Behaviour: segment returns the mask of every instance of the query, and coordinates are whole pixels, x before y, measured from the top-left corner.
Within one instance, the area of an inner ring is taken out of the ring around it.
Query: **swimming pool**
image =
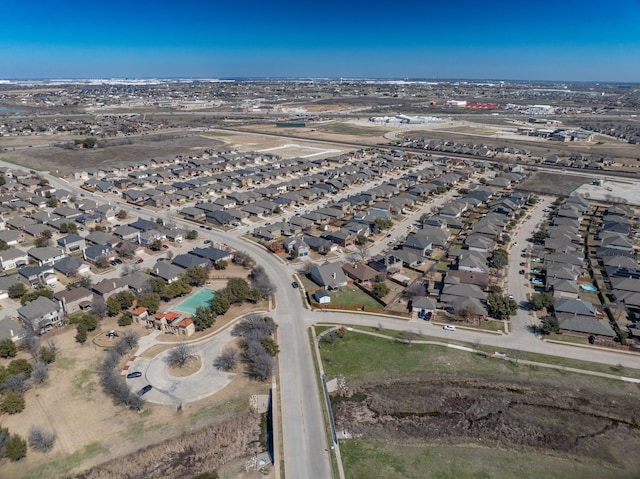
[[[198,291],[182,302],[173,309],[190,314],[194,314],[197,307],[203,306],[207,307],[211,305],[211,301],[215,293],[214,291],[210,289],[203,288]]]
[[[593,292],[597,291],[597,288],[594,286],[590,284],[584,283],[585,284],[580,284],[580,286],[583,290]]]

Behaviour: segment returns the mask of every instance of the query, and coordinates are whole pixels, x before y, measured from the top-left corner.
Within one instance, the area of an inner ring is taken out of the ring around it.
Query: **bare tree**
[[[102,319],[105,315],[108,309],[106,304],[104,300],[100,297],[96,297],[93,301],[91,305],[91,311],[97,318]]]
[[[307,258],[307,259],[304,260],[302,267],[302,272],[306,275],[310,275],[314,264],[311,260]]]
[[[253,340],[259,341],[272,335],[276,331],[277,326],[271,318],[263,316],[259,314],[252,314],[235,325],[231,332],[232,335],[243,337],[246,341]]]
[[[8,376],[2,384],[2,391],[5,392],[14,391],[12,392],[24,393],[28,389],[28,385],[27,381],[28,377],[25,372],[20,372],[20,373]]]
[[[33,425],[29,428],[28,435],[28,443],[31,448],[40,452],[48,452],[53,448],[56,438],[56,434],[54,431],[43,428],[42,426]]]
[[[31,381],[36,384],[42,384],[47,380],[48,376],[48,364],[44,361],[39,360],[34,363],[32,368]]]
[[[125,344],[129,349],[133,349],[138,345],[139,339],[139,334],[135,331],[131,330],[127,330],[119,342]]]
[[[249,275],[249,279],[250,279],[254,288],[259,291],[263,298],[267,298],[277,291],[275,284],[271,280],[265,270],[263,266],[255,266]]]
[[[31,355],[33,359],[37,358],[40,350],[40,340],[39,336],[32,331],[29,331],[28,335],[22,340],[22,347]]]
[[[237,364],[238,360],[238,349],[231,347],[233,348],[228,348],[222,351],[222,353],[215,359],[213,364],[215,368],[224,371],[230,371],[234,370]]]
[[[266,381],[271,378],[274,363],[274,359],[264,348],[259,342],[251,341],[247,345],[244,355],[244,358],[248,365],[247,374],[250,378],[262,381]]]
[[[354,257],[359,261],[365,262],[369,257],[370,255],[370,246],[366,243],[362,244],[356,244],[356,252],[354,253]]]
[[[166,361],[170,366],[175,367],[181,368],[185,366],[190,359],[194,357],[191,349],[186,343],[181,343],[174,347],[170,350],[167,356]]]

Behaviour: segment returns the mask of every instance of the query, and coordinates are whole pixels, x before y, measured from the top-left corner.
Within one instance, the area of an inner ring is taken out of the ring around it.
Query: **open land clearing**
[[[348,331],[343,339],[334,339],[332,344],[321,342],[321,354],[327,378],[344,377],[344,387],[331,397],[338,435],[345,433],[352,439],[342,439],[340,445],[347,478],[379,477],[404,478],[548,477],[567,478],[595,477],[608,478],[636,477],[640,462],[627,453],[640,445],[637,429],[640,413],[637,384],[530,366],[437,346],[401,343]]]
[[[14,151],[7,141],[12,139],[0,138],[0,158],[13,163],[37,170],[47,170],[53,173],[67,174],[74,171],[125,164],[135,164],[140,161],[154,158],[163,159],[170,159],[178,155],[189,155],[195,149],[198,154],[208,148],[217,148],[223,144],[216,138],[209,138],[184,132],[174,132],[164,135],[135,136],[119,139],[106,140],[108,145],[104,148],[82,149],[75,149],[71,150],[54,146],[53,143],[73,142],[73,137],[58,137],[20,138],[23,143],[33,144],[33,148],[16,147]],[[110,146],[109,142],[118,142],[120,140],[131,143]]]

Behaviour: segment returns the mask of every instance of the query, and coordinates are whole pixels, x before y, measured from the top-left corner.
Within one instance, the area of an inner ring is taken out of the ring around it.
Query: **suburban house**
[[[62,308],[59,302],[50,299],[43,296],[40,296],[35,300],[28,303],[17,310],[20,319],[32,330],[38,334],[41,334],[61,324],[63,319]]]
[[[66,236],[57,240],[57,245],[67,254],[69,254],[80,251],[86,247],[86,243],[84,238],[76,234],[70,234]]]
[[[175,266],[168,262],[164,261],[158,261],[154,266],[150,272],[152,276],[158,277],[164,280],[169,284],[173,283],[179,279],[180,275],[184,273],[184,269],[177,266]]]
[[[83,287],[75,288],[69,290],[64,290],[54,294],[54,298],[62,304],[64,312],[67,316],[79,311],[85,311],[90,310],[93,301],[94,295],[91,291]]]
[[[411,309],[412,313],[417,313],[418,318],[428,320],[430,320],[432,316],[436,310],[436,301],[432,298],[425,296],[415,296],[411,302]]]
[[[117,256],[116,252],[111,245],[105,244],[107,245],[94,245],[84,249],[83,252],[83,258],[87,261],[91,263],[96,264],[102,261],[109,261]]]
[[[311,279],[319,285],[329,289],[339,289],[339,288],[347,285],[347,279],[339,263],[332,263],[326,262],[320,265],[313,265],[311,272]]]
[[[49,247],[34,247],[29,250],[28,254],[39,266],[48,265],[53,265],[57,261],[65,257],[66,255],[63,251],[57,248]]]
[[[213,247],[208,248],[195,248],[189,253],[209,260],[214,264],[219,261],[225,261],[230,262],[233,258],[233,253]]]
[[[92,286],[92,290],[95,294],[101,297],[105,302],[111,297],[123,291],[127,291],[129,287],[124,279],[118,278],[106,278]]]
[[[17,268],[24,265],[28,264],[28,255],[26,252],[14,247],[8,249],[0,252],[0,265],[4,271]]]
[[[90,266],[77,257],[66,257],[54,263],[53,268],[57,271],[67,276],[84,275],[90,273]]]
[[[379,272],[371,267],[367,265],[363,262],[356,262],[352,263],[346,263],[342,265],[342,269],[346,275],[350,278],[355,282],[360,284],[367,283],[373,280],[377,277],[380,276],[384,277],[384,275]]]

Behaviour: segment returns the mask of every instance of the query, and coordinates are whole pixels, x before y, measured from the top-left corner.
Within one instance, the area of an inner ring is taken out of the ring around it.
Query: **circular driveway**
[[[214,361],[228,343],[234,340],[228,329],[216,335],[193,343],[188,343],[193,354],[201,356],[202,367],[195,373],[186,377],[177,377],[170,375],[166,359],[170,349],[168,349],[151,359],[137,357],[127,371],[141,371],[142,377],[133,379],[127,379],[128,386],[132,391],[136,392],[149,383],[153,388],[142,396],[146,401],[159,404],[173,404],[177,405],[197,401],[218,392],[230,383],[236,375],[218,370],[212,365]]]

